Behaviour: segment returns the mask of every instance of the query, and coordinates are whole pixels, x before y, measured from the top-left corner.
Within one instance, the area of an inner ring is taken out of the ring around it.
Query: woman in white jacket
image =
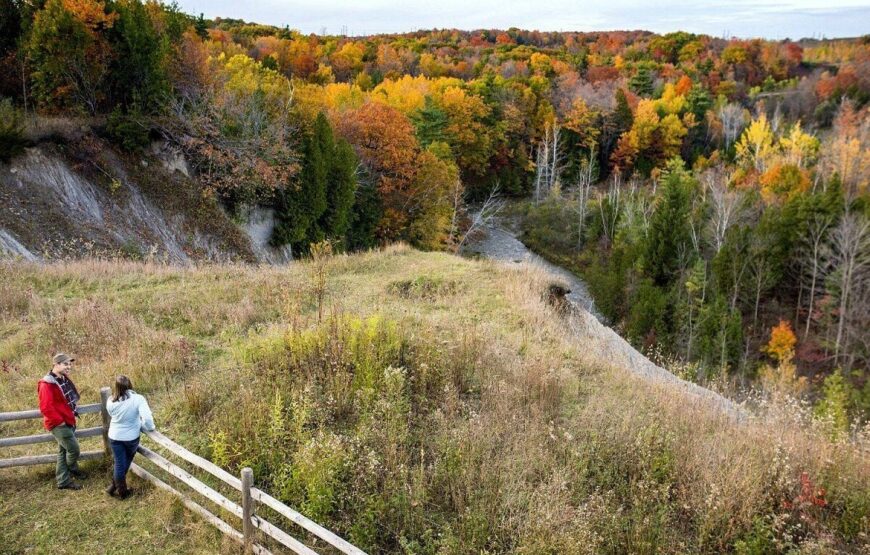
[[[108,434],[114,457],[114,467],[112,484],[106,490],[109,495],[116,495],[122,499],[127,498],[131,493],[127,486],[126,476],[138,447],[141,430],[151,431],[155,429],[152,413],[145,398],[132,390],[132,384],[127,376],[119,375],[116,379],[113,395],[107,402],[106,409],[111,418]]]

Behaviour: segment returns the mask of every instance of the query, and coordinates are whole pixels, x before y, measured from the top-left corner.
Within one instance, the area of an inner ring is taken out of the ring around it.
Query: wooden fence
[[[307,555],[318,555],[315,551],[270,522],[256,514],[256,504],[266,506],[345,555],[366,555],[366,553],[253,485],[253,471],[249,468],[242,469],[240,477],[236,477],[207,460],[191,452],[158,431],[144,433],[153,442],[175,456],[214,476],[240,493],[240,504],[228,498],[152,449],[140,444],[138,452],[151,463],[241,521],[241,532],[198,503],[188,495],[178,490],[136,463],[131,464],[131,472],[159,488],[178,496],[186,507],[199,515],[227,535],[245,546],[246,550],[258,554],[272,554],[267,548],[254,542],[255,529],[296,553]],[[110,388],[101,388],[101,403],[78,406],[78,414],[101,413],[102,426],[76,430],[76,437],[82,438],[103,436],[103,451],[82,451],[80,460],[100,459],[111,454],[108,437],[109,417],[105,407]],[[0,468],[55,463],[57,454],[0,459]],[[55,441],[51,433],[0,439],[0,448]],[[42,418],[39,410],[0,413],[0,422]]]

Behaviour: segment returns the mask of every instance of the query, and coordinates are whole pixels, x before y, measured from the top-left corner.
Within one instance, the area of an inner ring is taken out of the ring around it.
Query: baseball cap
[[[73,362],[75,359],[64,353],[57,353],[53,358],[54,364],[61,364],[67,362]]]

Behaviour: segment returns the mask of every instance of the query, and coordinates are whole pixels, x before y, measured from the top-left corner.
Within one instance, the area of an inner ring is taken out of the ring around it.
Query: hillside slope
[[[253,210],[249,221],[241,225],[231,220],[212,197],[201,194],[201,188],[191,181],[185,160],[178,152],[162,143],[154,143],[145,154],[131,155],[120,151],[85,127],[73,133],[63,129],[63,136],[50,135],[41,139],[7,164],[0,162],[0,257],[18,257],[27,260],[48,260],[89,256],[124,257],[134,259],[150,258],[175,264],[187,264],[200,261],[244,261],[284,262],[289,257],[268,247],[271,227],[260,210]]]
[[[807,428],[799,414],[775,404],[741,423],[683,389],[645,379],[630,370],[637,361],[615,357],[583,330],[585,323],[548,301],[552,278],[534,267],[471,260],[395,247],[383,251],[279,267],[228,265],[183,268],[148,264],[91,261],[38,265],[21,262],[0,264],[0,359],[7,362],[0,376],[2,410],[26,409],[34,404],[33,385],[53,349],[64,349],[78,355],[77,381],[88,399],[122,370],[154,405],[158,426],[169,436],[234,472],[251,465],[263,487],[372,553],[563,553],[860,552],[868,547],[870,463],[860,446],[827,441],[824,428]],[[89,546],[127,517],[102,516],[94,529],[69,523],[39,509],[52,505],[75,514],[76,496],[27,483],[50,481],[47,469],[1,473],[0,542],[14,551],[63,552],[64,535],[23,535],[14,530],[60,525]],[[143,551],[198,550],[211,537],[206,529],[173,542],[167,539],[186,527],[179,508],[151,490],[121,511],[139,524],[131,530]],[[94,479],[84,494],[89,511],[101,510]],[[0,427],[2,436],[34,432],[32,424]],[[167,533],[149,528],[164,518]],[[105,498],[105,510],[119,506]]]

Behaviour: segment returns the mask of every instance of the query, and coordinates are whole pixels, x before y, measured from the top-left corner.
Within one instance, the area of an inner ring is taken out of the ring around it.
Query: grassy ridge
[[[168,435],[233,471],[250,464],[262,486],[371,552],[421,553],[740,553],[860,551],[868,546],[870,464],[857,445],[827,442],[824,431],[804,428],[799,412],[777,405],[743,425],[688,401],[682,392],[649,384],[600,360],[588,360],[558,314],[542,300],[549,278],[533,268],[507,267],[396,247],[380,253],[334,257],[284,268],[213,266],[186,269],[99,261],[40,266],[13,264],[0,265],[0,358],[12,366],[0,374],[2,411],[34,406],[34,386],[49,352],[61,348],[79,355],[78,383],[88,399],[117,372],[126,371],[155,408],[157,423]],[[43,519],[43,507],[74,503],[47,486],[28,490],[28,482],[50,483],[47,469],[1,473],[0,543],[17,551],[59,549],[63,535],[28,536],[13,532],[8,523],[31,529]],[[213,549],[214,536],[158,493],[151,491],[122,510],[140,524],[132,531],[140,542],[151,528],[154,551]],[[76,532],[85,543],[125,525],[124,517],[107,513],[93,532]],[[173,532],[198,527],[175,543],[149,524],[161,521]],[[89,484],[89,510],[114,506]],[[3,436],[31,432],[32,424],[3,425]],[[54,519],[51,523],[75,531],[74,524]],[[5,496],[8,486],[23,495]]]

